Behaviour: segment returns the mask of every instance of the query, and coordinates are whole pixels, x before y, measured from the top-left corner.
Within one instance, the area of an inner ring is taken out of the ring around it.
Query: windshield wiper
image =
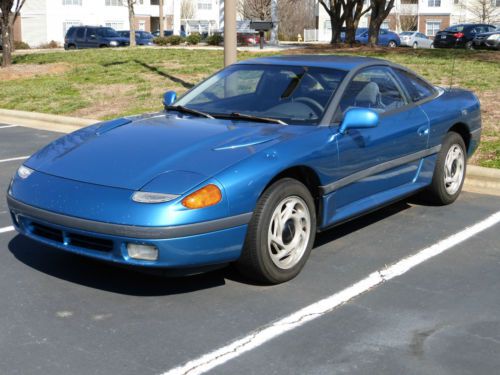
[[[193,109],[178,105],[173,105],[175,106],[165,106],[166,111],[167,110],[171,110],[180,112],[194,115],[211,119],[215,118],[211,115],[207,113]]]
[[[269,123],[273,123],[283,125],[288,125],[287,123],[281,120],[273,118],[262,117],[245,114],[239,113],[237,112],[233,112],[229,114],[216,114],[215,116],[219,118],[240,119],[244,120],[248,120],[258,122]]]

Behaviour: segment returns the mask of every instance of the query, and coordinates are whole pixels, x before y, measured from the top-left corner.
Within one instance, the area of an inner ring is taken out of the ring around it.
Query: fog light
[[[142,245],[138,244],[128,243],[127,248],[128,256],[133,259],[146,260],[153,261],[158,259],[158,250],[155,246],[147,245]]]

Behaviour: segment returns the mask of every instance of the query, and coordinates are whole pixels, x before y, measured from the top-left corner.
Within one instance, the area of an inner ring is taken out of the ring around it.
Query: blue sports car
[[[96,124],[60,138],[36,153],[19,168],[10,185],[7,198],[14,225],[19,232],[37,241],[68,251],[111,262],[190,273],[234,262],[243,274],[265,283],[280,283],[291,279],[299,273],[309,256],[316,234],[362,214],[422,190],[438,204],[449,204],[459,196],[464,179],[467,158],[477,149],[481,131],[480,105],[476,96],[469,91],[436,87],[404,67],[379,59],[322,55],[318,56],[268,57],[249,60],[227,67],[199,84],[178,99],[172,91],[164,96],[165,112],[123,118]]]

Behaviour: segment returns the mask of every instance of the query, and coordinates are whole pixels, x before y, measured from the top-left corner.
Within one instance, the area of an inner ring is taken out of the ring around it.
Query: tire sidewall
[[[439,203],[444,204],[450,204],[456,200],[460,194],[464,183],[467,169],[467,152],[464,141],[460,135],[454,132],[447,133],[447,135],[442,145],[441,151],[439,152],[433,177],[432,184],[432,188]],[[449,194],[446,190],[444,180],[444,166],[447,154],[451,147],[456,144],[461,147],[464,157],[464,174],[460,185],[457,191],[453,194]]]
[[[301,270],[305,264],[309,256],[313,246],[316,230],[316,218],[314,201],[307,187],[298,181],[290,178],[285,178],[275,183],[268,188],[259,201],[259,203],[265,205],[260,215],[257,219],[258,221],[254,227],[257,231],[256,242],[256,253],[261,269],[268,279],[274,283],[280,283],[294,278]],[[268,238],[269,228],[273,214],[278,204],[288,197],[297,196],[303,200],[309,210],[311,226],[310,231],[310,235],[307,246],[301,259],[296,265],[288,269],[281,269],[275,265],[270,256],[268,249]]]

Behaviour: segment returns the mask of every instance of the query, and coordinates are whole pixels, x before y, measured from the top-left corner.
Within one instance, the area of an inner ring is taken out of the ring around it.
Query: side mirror
[[[163,99],[163,103],[164,107],[170,106],[176,101],[177,97],[177,95],[175,91],[168,91],[164,94]]]
[[[339,130],[340,134],[345,134],[348,129],[371,128],[376,127],[379,122],[379,117],[378,113],[373,110],[365,108],[350,108],[345,114]]]

